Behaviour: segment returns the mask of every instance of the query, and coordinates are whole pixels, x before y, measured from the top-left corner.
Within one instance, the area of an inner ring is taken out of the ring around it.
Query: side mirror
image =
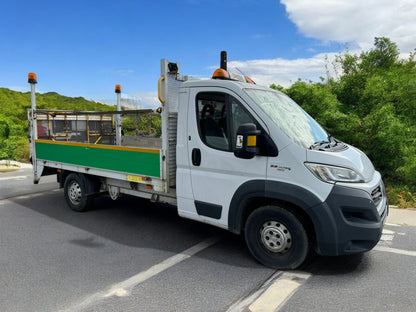
[[[249,123],[240,125],[237,131],[236,142],[234,153],[235,157],[246,159],[250,159],[254,158],[258,151],[257,140],[257,136],[260,135],[261,131],[257,129],[256,125],[252,123]]]

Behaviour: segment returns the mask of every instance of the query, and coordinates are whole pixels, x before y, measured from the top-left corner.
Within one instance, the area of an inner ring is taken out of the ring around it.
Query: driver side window
[[[232,120],[232,125],[231,130],[232,128],[231,136],[233,140],[232,142],[234,147],[236,143],[235,141],[236,139],[238,127],[243,124],[248,123],[253,123],[257,125],[257,123],[254,119],[246,110],[235,98],[231,97],[230,98],[231,113],[233,117]]]
[[[240,125],[246,123],[257,123],[251,115],[246,110],[238,100],[228,94],[217,92],[202,92],[197,95],[196,102],[197,123],[201,140],[208,146],[212,148],[224,151],[233,151],[235,144],[237,130]]]

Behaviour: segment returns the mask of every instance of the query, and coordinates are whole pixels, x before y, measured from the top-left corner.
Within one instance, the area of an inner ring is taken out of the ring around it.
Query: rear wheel
[[[245,228],[245,238],[248,248],[256,259],[261,263],[269,267],[277,269],[294,269],[299,267],[307,258],[311,249],[311,245],[308,238],[308,233],[303,225],[293,213],[279,206],[264,206],[252,212],[248,217]]]
[[[66,177],[64,185],[64,193],[66,201],[69,207],[73,210],[78,212],[82,212],[87,210],[91,207],[92,203],[92,198],[86,195],[86,186],[84,181],[78,174],[72,173]]]

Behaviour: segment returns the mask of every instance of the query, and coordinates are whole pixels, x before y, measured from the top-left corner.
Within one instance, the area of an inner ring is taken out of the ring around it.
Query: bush
[[[408,185],[401,185],[396,184],[396,185],[386,185],[386,191],[389,202],[390,205],[394,205],[403,208],[411,208],[416,207],[416,188]]]
[[[327,82],[309,83],[298,81],[287,89],[274,85],[270,87],[283,91],[291,97],[334,136],[363,150],[371,159],[377,169],[381,171],[384,180],[390,184],[389,197],[400,205],[405,206],[405,202],[415,206],[416,190],[416,63],[414,59],[415,53],[410,55],[409,60],[398,60],[399,52],[396,45],[387,38],[376,38],[374,48],[367,52],[362,52],[359,56],[346,53],[337,57],[335,64],[336,69],[341,68],[343,72],[336,78],[328,78]]]
[[[15,160],[22,162],[29,162],[30,154],[30,148],[28,140],[25,138],[19,138],[17,142],[17,145],[14,157]]]

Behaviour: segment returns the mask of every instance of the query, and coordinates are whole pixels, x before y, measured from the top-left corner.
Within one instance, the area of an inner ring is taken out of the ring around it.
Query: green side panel
[[[36,142],[36,155],[37,159],[52,161],[63,163],[83,166],[93,168],[103,169],[140,175],[156,177],[160,178],[160,153],[151,153],[140,151],[125,150],[113,149],[97,148],[90,146],[77,146]]]

